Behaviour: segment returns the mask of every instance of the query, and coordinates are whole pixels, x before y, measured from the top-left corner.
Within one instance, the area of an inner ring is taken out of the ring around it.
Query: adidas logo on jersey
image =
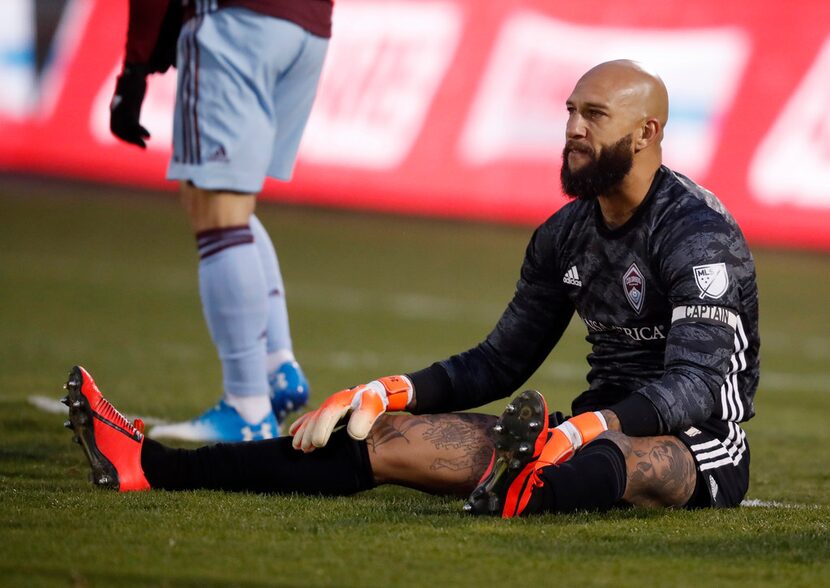
[[[563,277],[563,283],[571,285],[581,287],[582,283],[578,275],[577,269],[575,265],[569,269]]]

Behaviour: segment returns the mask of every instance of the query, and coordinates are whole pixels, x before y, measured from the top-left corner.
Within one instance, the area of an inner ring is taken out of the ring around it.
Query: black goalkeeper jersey
[[[605,226],[598,203],[575,200],[564,206],[535,231],[529,243],[514,297],[494,329],[480,345],[410,375],[414,383],[419,414],[472,408],[511,394],[529,378],[555,346],[576,311],[586,327],[592,351],[589,355],[588,389],[573,401],[574,414],[611,406],[636,394],[648,400],[661,421],[650,434],[666,434],[712,418],[740,423],[754,416],[753,400],[759,379],[758,301],[753,258],[738,225],[712,193],[672,170],[661,166],[644,201],[630,220],[614,231]]]

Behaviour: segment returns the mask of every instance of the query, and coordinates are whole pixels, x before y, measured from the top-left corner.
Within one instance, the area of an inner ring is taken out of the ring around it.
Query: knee
[[[182,182],[180,186],[180,199],[194,232],[248,224],[250,216],[254,213],[255,196],[250,194],[240,194],[199,188],[190,182]]]
[[[406,452],[401,452],[398,441],[405,438],[400,429],[401,421],[401,416],[384,414],[374,424],[366,440],[370,463],[376,480],[381,484],[394,477],[394,473],[406,467]]]
[[[211,191],[200,189],[190,182],[181,182],[180,187],[180,201],[194,232],[217,227],[209,226],[208,227],[211,213]]]

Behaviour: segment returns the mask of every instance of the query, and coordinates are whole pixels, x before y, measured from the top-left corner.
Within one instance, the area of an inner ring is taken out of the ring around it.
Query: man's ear
[[[651,118],[653,119],[647,119],[638,130],[637,135],[637,139],[635,142],[635,150],[640,151],[657,141],[661,133],[661,126],[659,120]]]

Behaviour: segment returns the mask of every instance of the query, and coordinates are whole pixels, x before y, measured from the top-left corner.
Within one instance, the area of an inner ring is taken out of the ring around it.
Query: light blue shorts
[[[178,83],[174,124],[173,154],[166,177],[172,180],[188,180],[201,189],[259,193],[266,176],[288,181],[292,175],[299,145],[316,93],[329,40],[312,35],[293,23],[240,8],[225,8],[192,18],[184,24],[178,40]]]

